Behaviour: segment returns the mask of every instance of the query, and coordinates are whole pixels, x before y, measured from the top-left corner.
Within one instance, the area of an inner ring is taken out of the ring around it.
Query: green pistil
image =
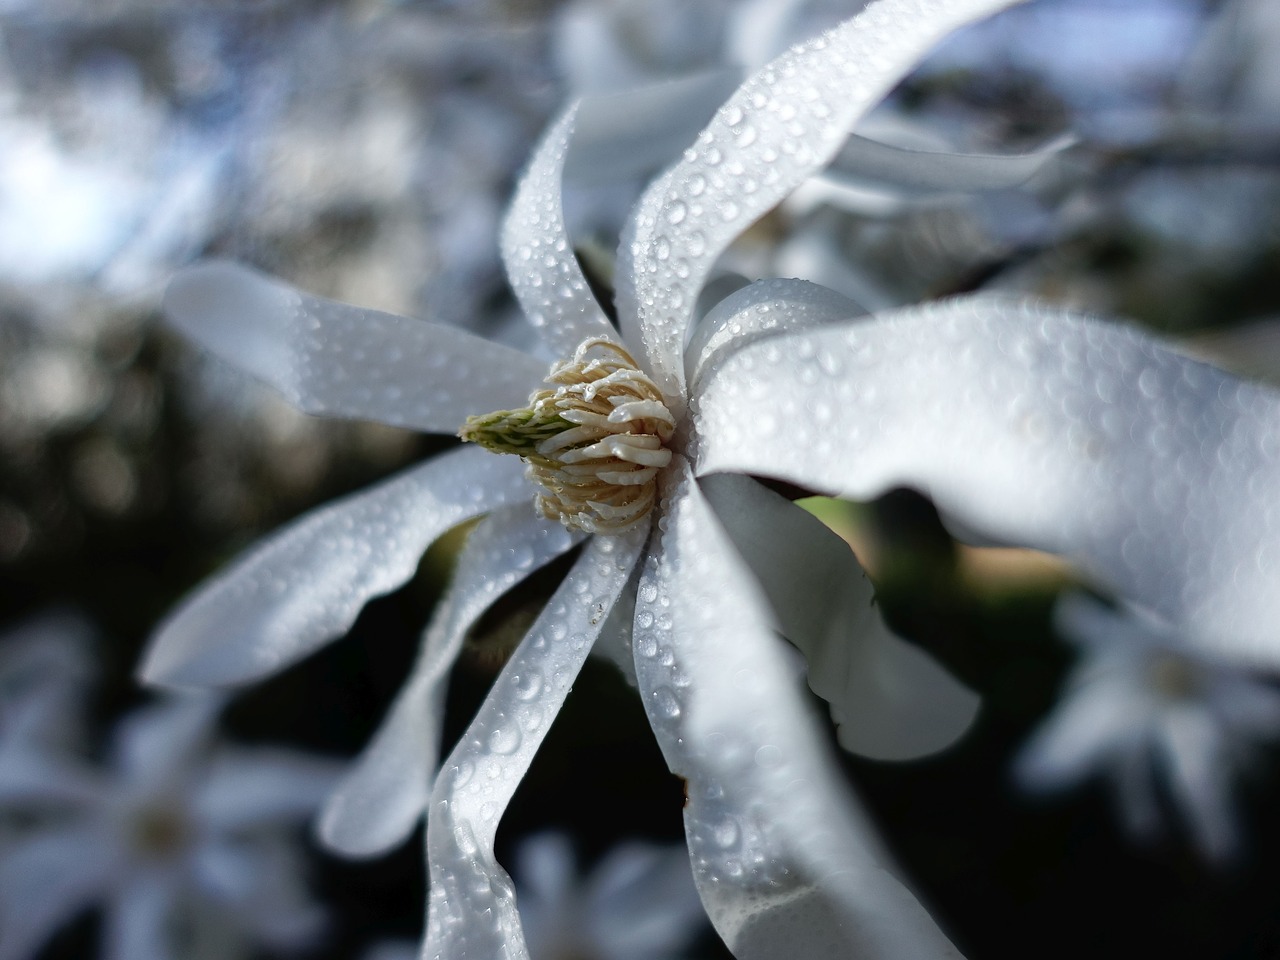
[[[464,441],[473,442],[492,452],[514,454],[524,457],[537,457],[536,448],[543,441],[573,426],[556,411],[547,407],[534,406],[517,410],[499,411],[484,415],[468,417],[458,434]]]

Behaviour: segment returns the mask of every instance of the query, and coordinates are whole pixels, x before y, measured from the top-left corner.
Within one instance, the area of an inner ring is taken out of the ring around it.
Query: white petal
[[[874,590],[847,544],[812,515],[746,477],[719,474],[701,481],[703,492],[767,596],[784,635],[806,655],[809,686],[830,704],[832,717],[839,726],[839,741],[848,750],[877,759],[904,760],[926,755],[947,747],[968,729],[978,710],[979,696],[953,679],[929,655],[891,634],[874,604]]]
[[[45,810],[62,805],[83,806],[91,804],[100,796],[104,786],[95,771],[47,752],[17,744],[7,744],[0,751],[0,804],[8,806],[23,806],[36,805]]]
[[[1072,137],[1060,137],[1031,152],[1011,155],[986,155],[924,150],[895,146],[865,137],[853,136],[844,145],[830,167],[822,176],[834,182],[863,185],[869,180],[919,191],[964,192],[1012,188],[1023,184],[1077,141]]]
[[[683,845],[662,846],[641,842],[630,842],[613,847],[593,869],[588,881],[587,913],[594,940],[602,945],[602,955],[619,959],[679,956],[697,934],[708,925],[693,878],[688,849]]]
[[[422,956],[452,960],[527,959],[510,879],[494,859],[493,846],[500,816],[513,795],[577,675],[604,620],[631,573],[649,531],[637,529],[616,536],[595,536],[496,680],[495,685],[440,774],[431,799],[427,835],[430,887],[427,940]]]
[[[403,842],[426,810],[439,758],[442,716],[448,676],[467,634],[491,603],[534,571],[567,551],[582,539],[557,522],[540,519],[526,502],[498,510],[483,520],[469,536],[459,556],[453,577],[426,631],[417,663],[374,737],[326,803],[319,822],[320,837],[330,847],[349,856],[375,856]]]
[[[991,297],[970,297],[778,337],[743,348],[706,379],[698,400],[699,472],[745,472],[785,479],[825,493],[865,499],[896,485],[913,486],[931,497],[958,533],[975,532],[990,540],[1063,554],[1126,599],[1146,606],[1201,641],[1201,649],[1274,666],[1280,659],[1274,627],[1280,614],[1280,395],[1172,353],[1150,338],[1126,327]]]
[[[168,934],[168,929],[177,892],[173,877],[157,871],[145,871],[136,875],[112,897],[105,911],[103,938],[104,960],[176,960]]]
[[[252,748],[223,748],[213,759],[195,797],[196,808],[203,820],[215,829],[225,831],[273,822],[306,820],[312,815],[337,782],[341,767],[338,761],[278,748],[256,747]]]
[[[857,303],[820,285],[792,279],[774,279],[759,281],[734,292],[714,306],[696,327],[685,354],[685,371],[691,394],[696,394],[700,378],[711,373],[719,363],[733,351],[768,335],[856,318],[866,313]]]
[[[290,401],[308,413],[369,420],[431,432],[455,433],[469,415],[522,406],[546,374],[546,364],[532,356],[445,325],[392,315],[314,297],[238,264],[211,260],[178,273],[165,293],[164,310],[170,322],[200,345],[275,387]]]
[[[1239,838],[1231,796],[1233,765],[1241,745],[1230,742],[1212,714],[1199,707],[1169,710],[1153,746],[1158,752],[1156,760],[1162,764],[1172,798],[1184,815],[1198,846],[1209,859],[1226,860],[1237,852]]]
[[[99,897],[120,865],[112,860],[100,835],[88,828],[76,826],[66,829],[48,830],[6,846],[0,861],[0,960],[29,960],[48,936]]]
[[[530,322],[558,355],[571,356],[575,347],[590,336],[616,339],[615,332],[599,306],[579,266],[564,223],[561,192],[562,169],[576,111],[571,107],[549,130],[537,148],[518,187],[502,230],[502,254],[511,286]],[[494,404],[476,412],[498,409]]]
[[[955,958],[958,953],[890,869],[874,832],[837,773],[799,685],[798,671],[786,645],[773,634],[763,597],[694,483],[686,475],[665,492],[661,545],[648,558],[638,594],[635,646],[637,674],[650,720],[672,771],[687,780],[686,826],[696,882],[714,925],[739,960],[795,955],[811,958]]]
[[[286,834],[256,834],[251,841],[231,842],[219,836],[202,843],[195,853],[193,868],[201,896],[225,909],[217,926],[225,928],[231,924],[265,944],[282,951],[295,951],[312,943],[327,923],[324,910],[312,901],[302,880],[303,863],[296,842]]]
[[[1093,774],[1103,772],[1115,757],[1124,757],[1144,752],[1150,718],[1146,697],[1123,680],[1112,677],[1067,690],[1047,719],[1034,731],[1017,756],[1014,769],[1021,785],[1031,791],[1054,791],[1076,784]]]
[[[1017,0],[879,0],[857,16],[819,38],[794,47],[753,75],[724,105],[677,166],[650,187],[635,210],[635,226],[620,250],[619,273],[634,274],[634,286],[620,302],[621,327],[629,345],[643,348],[651,371],[667,396],[683,396],[681,351],[697,294],[718,257],[735,237],[833,158],[856,123],[942,38],[966,23],[1014,4]]]
[[[377,485],[309,513],[257,545],[189,598],[160,628],[149,649],[141,672],[145,681],[153,683],[223,685],[247,682],[283,669],[348,630],[367,600],[398,587],[413,574],[425,548],[448,528],[501,505],[530,496],[518,458],[494,456],[479,448],[464,448],[434,458]]]
[[[739,68],[720,68],[606,95],[583,98],[565,168],[565,176],[579,183],[618,183],[663,168],[679,155],[743,78]]]
[[[113,730],[111,748],[113,766],[134,783],[179,780],[201,763],[216,729],[217,717],[224,703],[223,696],[201,692],[161,699],[129,713]]]
[[[639,570],[638,565],[607,617],[592,651],[594,655],[611,663],[622,673],[623,677],[631,686],[635,686],[634,660],[632,649],[632,636]]]

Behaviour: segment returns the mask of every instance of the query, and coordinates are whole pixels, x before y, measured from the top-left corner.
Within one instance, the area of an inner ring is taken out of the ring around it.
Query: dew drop
[[[499,726],[490,733],[487,744],[489,750],[494,754],[507,755],[514,753],[520,746],[522,737],[518,729],[513,726]]]
[[[536,671],[532,671],[518,675],[515,679],[515,692],[518,699],[528,701],[536,698],[543,688],[543,679],[541,673]]]
[[[681,708],[679,700],[673,690],[663,685],[654,690],[652,695],[655,707],[659,715],[671,719],[679,717],[681,713]]]
[[[732,848],[738,841],[740,837],[740,831],[736,822],[728,817],[717,823],[713,830],[713,839],[723,849]]]
[[[667,211],[666,218],[669,223],[673,224],[679,224],[686,218],[687,212],[687,206],[681,201],[677,200],[672,202]]]

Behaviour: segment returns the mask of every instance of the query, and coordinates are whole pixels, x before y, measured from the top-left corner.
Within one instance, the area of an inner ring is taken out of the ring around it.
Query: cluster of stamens
[[[672,459],[666,446],[676,426],[654,381],[640,370],[626,349],[606,338],[591,338],[578,345],[571,360],[554,363],[546,380],[547,386],[532,393],[527,408],[469,417],[458,435],[495,452],[519,454],[529,466],[529,476],[544,489],[536,498],[538,513],[571,529],[591,533],[619,533],[637,526],[648,515],[657,497],[657,475]]]

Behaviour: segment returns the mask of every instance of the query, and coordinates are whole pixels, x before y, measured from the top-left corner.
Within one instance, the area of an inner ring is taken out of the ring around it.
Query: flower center
[[[619,533],[637,526],[646,518],[656,499],[656,474],[670,462],[671,452],[666,446],[676,426],[655,382],[640,370],[626,349],[606,338],[591,338],[578,345],[571,360],[554,363],[546,380],[547,386],[532,393],[526,408],[469,417],[459,433],[463,440],[477,443],[493,452],[519,454],[529,466],[529,476],[544,489],[535,499],[539,514],[573,529],[589,533]]]

